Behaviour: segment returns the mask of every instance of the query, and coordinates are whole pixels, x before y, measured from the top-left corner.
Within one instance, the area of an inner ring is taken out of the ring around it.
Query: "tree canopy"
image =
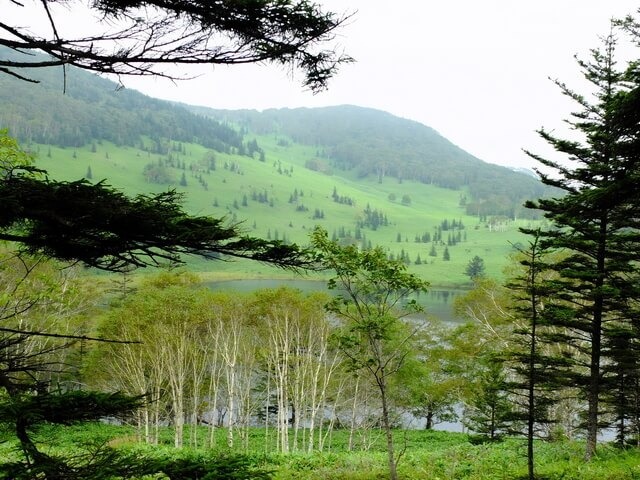
[[[316,91],[324,88],[339,64],[350,61],[350,57],[322,47],[333,39],[335,30],[347,19],[330,12],[323,12],[319,5],[305,0],[242,0],[226,1],[189,0],[176,2],[163,0],[97,0],[90,3],[89,12],[95,21],[90,34],[64,30],[61,19],[69,14],[69,10],[81,12],[85,7],[81,1],[60,2],[52,0],[31,3],[11,0],[8,9],[28,9],[33,22],[26,26],[0,20],[0,44],[23,54],[19,59],[0,57],[0,72],[26,80],[32,79],[23,69],[70,65],[95,72],[122,75],[149,75],[178,78],[164,69],[165,65],[222,64],[227,65],[266,62],[279,64],[301,69],[305,74],[304,86]],[[38,30],[34,7],[48,25]],[[50,57],[44,60],[33,56],[33,52],[44,52]]]

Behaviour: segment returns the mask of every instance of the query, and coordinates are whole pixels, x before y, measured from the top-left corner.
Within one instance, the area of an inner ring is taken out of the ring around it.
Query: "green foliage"
[[[138,470],[139,474],[123,478],[144,479],[142,473],[156,470],[160,476],[158,468],[176,462],[178,468],[169,466],[167,470],[191,469],[190,465],[200,462],[226,472],[225,462],[235,465],[245,476],[240,479],[317,480],[378,480],[386,477],[386,460],[384,440],[380,438],[367,450],[347,451],[348,430],[338,430],[333,433],[334,440],[330,451],[307,454],[264,454],[264,428],[251,430],[252,445],[247,453],[229,452],[227,446],[217,450],[193,450],[187,447],[179,451],[164,445],[124,445],[116,450],[121,455],[148,466],[147,470]],[[517,438],[507,438],[502,441],[474,445],[468,435],[441,431],[408,430],[395,432],[406,441],[406,451],[398,468],[399,476],[404,479],[421,480],[472,480],[519,479],[526,478],[526,462],[522,453],[524,440]],[[591,462],[585,463],[582,457],[583,443],[578,441],[546,442],[536,440],[537,460],[537,478],[547,480],[635,480],[640,473],[640,455],[636,449],[619,449],[604,444]],[[52,429],[48,432],[50,443],[68,448],[67,452],[75,452],[67,437],[88,438],[92,435],[99,438],[128,436],[132,431],[127,427],[118,427],[102,424],[82,426],[61,429]],[[0,455],[11,458],[5,442],[0,445]],[[219,444],[224,444],[224,430],[217,430]],[[119,477],[114,473],[113,477],[85,477],[94,480]],[[220,476],[220,480],[239,478]]]
[[[20,167],[27,167],[32,165],[34,160],[33,155],[23,150],[20,146],[17,140],[9,135],[8,129],[0,129],[0,173],[3,178],[9,174],[13,168]]]
[[[19,243],[24,250],[32,254],[39,253],[62,260],[79,260],[87,265],[108,270],[119,270],[133,266],[157,265],[160,261],[181,262],[180,254],[197,254],[213,260],[225,255],[274,263],[286,267],[304,266],[307,262],[304,253],[295,247],[241,235],[237,225],[225,225],[224,219],[208,217],[194,217],[187,214],[180,205],[181,196],[173,190],[155,195],[140,195],[132,199],[103,183],[92,184],[85,180],[70,182],[58,182],[40,178],[44,172],[28,166],[19,165],[10,169],[0,183],[0,199],[5,207],[0,215],[0,238]],[[4,140],[5,149],[9,150],[6,161],[25,161],[26,157],[15,143]]]
[[[146,181],[150,183],[159,184],[170,184],[175,183],[175,179],[173,174],[169,170],[169,169],[160,162],[156,163],[152,162],[145,165],[142,173]]]
[[[10,423],[19,417],[24,427],[29,428],[45,423],[68,424],[99,419],[105,417],[116,417],[128,414],[142,404],[143,398],[138,398],[126,396],[119,393],[109,393],[78,391],[71,391],[67,392],[43,393],[36,395],[29,394],[5,399],[0,404],[0,422]]]
[[[559,333],[556,338],[558,345],[569,345],[575,349],[572,356],[579,359],[573,367],[566,370],[567,382],[579,388],[587,403],[586,421],[587,433],[586,457],[591,458],[595,454],[598,433],[602,419],[602,395],[609,386],[602,368],[609,362],[623,360],[615,352],[620,346],[625,351],[629,345],[617,344],[616,335],[610,336],[609,331],[618,332],[620,327],[634,330],[638,311],[633,305],[640,297],[637,285],[637,263],[640,258],[640,228],[637,189],[628,187],[628,172],[637,172],[640,167],[637,147],[640,137],[636,122],[629,117],[637,108],[639,87],[635,62],[628,64],[626,70],[619,70],[615,61],[617,38],[611,33],[602,40],[602,48],[592,50],[590,60],[577,62],[595,94],[587,98],[556,81],[563,94],[574,100],[581,109],[567,122],[585,140],[577,141],[563,139],[544,129],[538,132],[547,143],[568,160],[569,164],[544,158],[530,152],[530,156],[554,171],[557,175],[542,175],[545,184],[561,188],[566,196],[529,202],[528,207],[541,209],[552,224],[540,234],[542,247],[562,250],[567,254],[551,266],[558,274],[554,297],[565,302],[565,309],[550,319]],[[617,371],[631,380],[637,373],[622,370]],[[612,377],[618,376],[611,370],[607,370]],[[633,347],[628,353],[637,351]]]
[[[154,470],[161,472],[171,480],[268,480],[272,478],[272,470],[254,466],[254,462],[250,457],[241,455],[221,455],[217,456],[198,453],[190,454],[184,454],[179,456],[169,455],[152,461],[155,466]]]
[[[511,429],[511,423],[512,401],[508,398],[506,377],[507,373],[503,362],[495,357],[486,356],[480,360],[482,366],[476,387],[477,389],[464,419],[465,426],[472,431],[487,437],[490,441],[494,441],[499,439]]]
[[[4,398],[0,405],[0,423],[13,426],[20,444],[21,460],[0,463],[0,478],[11,479],[31,479],[35,478],[58,479],[88,479],[127,478],[134,474],[147,471],[136,458],[101,445],[94,445],[83,448],[73,454],[49,454],[38,448],[38,443],[34,436],[40,426],[49,423],[67,425],[109,416],[120,417],[128,414],[142,404],[142,397],[130,397],[117,393],[110,394],[84,391],[70,391],[50,393],[27,393]]]
[[[344,322],[341,331],[336,335],[339,346],[355,371],[365,371],[378,389],[381,403],[381,423],[386,433],[389,470],[391,480],[397,480],[397,460],[395,456],[391,426],[389,400],[389,381],[403,366],[407,358],[413,351],[413,341],[418,327],[399,321],[406,315],[421,311],[421,307],[411,295],[427,291],[428,283],[409,273],[403,261],[389,260],[385,252],[379,247],[360,251],[358,247],[353,245],[341,246],[329,239],[326,231],[316,227],[311,236],[311,244],[316,249],[318,261],[326,268],[333,270],[336,276],[328,280],[328,288],[337,290],[337,295],[328,303],[326,308]]]
[[[476,255],[470,260],[465,269],[465,274],[473,281],[478,278],[485,276],[485,271],[484,260],[480,257]]]

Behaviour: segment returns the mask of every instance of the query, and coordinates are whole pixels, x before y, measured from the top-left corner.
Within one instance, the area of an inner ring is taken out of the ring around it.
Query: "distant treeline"
[[[144,136],[158,144],[168,139],[173,141],[198,143],[206,147],[220,152],[241,151],[246,149],[242,135],[231,127],[213,119],[195,114],[176,104],[151,98],[133,90],[119,89],[116,83],[73,68],[67,68],[65,81],[61,68],[51,68],[28,73],[40,81],[37,86],[6,75],[0,76],[0,101],[3,107],[0,113],[0,127],[9,127],[12,135],[27,143],[32,142],[70,147],[80,147],[95,139],[109,141],[117,145],[138,146]]]

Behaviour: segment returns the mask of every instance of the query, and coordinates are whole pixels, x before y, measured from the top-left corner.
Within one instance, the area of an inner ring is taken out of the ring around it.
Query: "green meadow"
[[[470,282],[463,269],[475,254],[484,259],[487,275],[500,279],[515,245],[526,243],[526,237],[518,232],[518,228],[532,226],[529,220],[506,221],[493,225],[466,214],[459,201],[468,192],[442,188],[409,180],[359,178],[352,172],[321,173],[305,167],[308,161],[316,158],[316,149],[274,135],[254,137],[265,152],[265,162],[251,157],[214,152],[215,170],[207,169],[205,165],[212,152],[197,144],[179,144],[179,150],[160,155],[137,148],[116,146],[107,142],[90,143],[78,149],[41,145],[30,145],[37,158],[36,165],[48,171],[51,178],[73,180],[85,177],[90,167],[93,182],[102,180],[130,194],[148,193],[174,189],[184,193],[185,206],[192,214],[222,216],[238,224],[247,234],[306,245],[309,232],[318,225],[337,237],[383,247],[392,255],[405,258],[413,272],[437,286],[465,286]],[[239,261],[213,263],[191,258],[189,267],[211,278],[278,278],[292,275],[264,265]],[[143,173],[146,165],[165,161],[170,156],[177,166],[166,168],[171,183],[158,184],[147,181]],[[357,240],[356,224],[363,219],[366,206],[383,214],[389,223],[374,230],[365,226],[359,230],[365,241]],[[462,222],[464,229],[457,231],[443,231],[440,242],[416,242],[416,238],[428,234],[433,238],[437,228],[444,220]],[[448,234],[459,235],[460,242],[447,246]],[[334,193],[350,200],[351,205],[334,201]],[[446,246],[450,260],[443,259]]]
[[[91,449],[99,445],[112,447],[150,461],[162,457],[185,458],[232,458],[238,455],[258,470],[271,472],[273,480],[374,480],[388,478],[384,437],[381,431],[360,432],[354,450],[348,451],[348,430],[335,430],[322,452],[306,453],[302,451],[285,454],[275,453],[275,433],[265,435],[264,427],[249,430],[247,444],[229,448],[226,444],[226,429],[219,428],[214,431],[213,445],[193,447],[193,430],[187,431],[186,447],[176,451],[172,444],[171,429],[165,428],[158,445],[149,445],[139,442],[134,428],[96,423],[86,424],[68,427],[41,427],[37,438],[48,446],[48,453],[80,453],[83,448]],[[468,434],[439,431],[407,430],[394,433],[404,452],[400,459],[398,470],[399,477],[404,480],[516,480],[526,478],[526,447],[524,439],[509,438],[499,442],[482,442]],[[547,480],[631,480],[640,478],[640,454],[636,449],[620,450],[606,444],[601,445],[597,456],[590,462],[583,462],[583,442],[562,440],[552,442],[540,441],[536,443],[536,478]],[[0,456],[8,460],[14,456],[16,444],[4,433],[0,447]],[[201,426],[196,435],[201,445],[210,438],[209,432]]]

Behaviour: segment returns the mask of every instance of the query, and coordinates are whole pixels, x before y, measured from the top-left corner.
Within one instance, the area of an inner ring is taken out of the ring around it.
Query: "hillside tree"
[[[484,260],[480,257],[476,255],[469,261],[465,269],[465,274],[474,282],[477,278],[484,277],[485,273],[485,269]]]

